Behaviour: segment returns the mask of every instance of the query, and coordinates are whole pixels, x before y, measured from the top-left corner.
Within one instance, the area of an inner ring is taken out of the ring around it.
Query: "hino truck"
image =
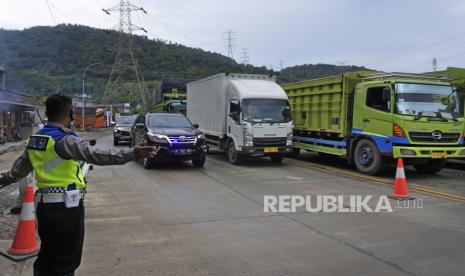
[[[443,168],[448,158],[465,158],[464,130],[465,126],[463,100],[449,78],[430,74],[387,73],[368,71],[358,71],[330,77],[286,84],[282,86],[289,97],[294,123],[294,155],[298,155],[300,149],[344,157],[355,165],[360,172],[370,175],[380,174],[392,159],[403,158],[408,164],[412,164],[418,172],[429,174],[437,173]]]
[[[261,75],[243,74],[228,74],[222,73],[187,84],[187,117],[194,123],[198,124],[205,135],[208,146],[227,152],[228,161],[234,164],[239,164],[245,157],[260,156],[268,156],[274,164],[282,162],[284,155],[292,151],[292,119],[287,95],[280,86],[276,84],[273,77]]]

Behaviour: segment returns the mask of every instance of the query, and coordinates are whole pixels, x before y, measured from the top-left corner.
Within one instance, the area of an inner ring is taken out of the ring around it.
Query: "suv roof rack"
[[[400,73],[395,72],[391,73],[387,73],[375,75],[363,78],[363,81],[382,80],[389,80],[402,78],[403,79],[407,78],[410,79],[422,80],[431,81],[444,82],[448,82],[452,80],[452,78],[445,76],[432,75],[424,74],[404,73]]]

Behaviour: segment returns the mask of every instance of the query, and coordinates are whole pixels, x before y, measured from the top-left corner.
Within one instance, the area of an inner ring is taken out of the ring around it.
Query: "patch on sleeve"
[[[44,151],[46,150],[48,142],[50,137],[38,136],[31,136],[29,139],[28,146],[27,144],[27,149]]]

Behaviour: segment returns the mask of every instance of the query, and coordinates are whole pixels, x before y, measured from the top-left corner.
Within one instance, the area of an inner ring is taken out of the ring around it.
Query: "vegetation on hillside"
[[[81,93],[83,71],[89,65],[96,62],[104,62],[104,64],[92,67],[87,73],[86,80],[86,93],[91,95],[99,103],[106,86],[108,77],[115,58],[118,35],[117,31],[110,31],[78,25],[58,25],[54,27],[34,27],[20,31],[0,29],[0,64],[3,64],[7,72],[7,85],[9,89],[28,93],[39,98],[58,91],[74,96]],[[359,70],[364,68],[352,66],[337,66],[324,64],[310,65],[303,65],[286,68],[279,72],[270,71],[266,68],[240,64],[235,61],[220,54],[158,40],[150,39],[144,36],[133,36],[133,47],[136,58],[144,77],[149,93],[153,91],[161,78],[170,77],[198,79],[221,72],[235,72],[265,74],[275,74],[279,82],[299,81],[311,78],[332,75],[346,71]],[[133,72],[124,72],[121,81],[122,85],[118,92],[108,95],[115,102],[127,102],[128,92],[132,91],[134,101],[141,101]]]

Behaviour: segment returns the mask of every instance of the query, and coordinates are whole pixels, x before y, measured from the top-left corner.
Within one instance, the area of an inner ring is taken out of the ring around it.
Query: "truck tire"
[[[387,163],[385,159],[381,155],[375,143],[368,139],[361,139],[356,145],[354,155],[354,162],[357,168],[361,173],[369,175],[376,175],[382,173],[387,167]]]
[[[114,137],[113,144],[114,146],[118,146],[119,143],[118,138]]]
[[[206,156],[204,153],[201,157],[194,159],[191,160],[194,167],[203,167],[206,161]]]
[[[278,164],[282,163],[282,162],[284,158],[282,155],[274,155],[270,156],[270,158],[273,164],[274,163]]]
[[[300,154],[300,148],[293,148],[291,154],[289,155],[293,158],[298,158]]]
[[[228,161],[232,164],[237,165],[241,163],[243,158],[242,157],[239,153],[235,151],[235,145],[233,141],[231,140],[228,145],[227,153]]]
[[[423,174],[427,174],[432,175],[437,173],[441,171],[445,166],[448,160],[444,159],[431,159],[433,160],[429,160],[425,163],[419,164],[415,164],[413,165],[415,169],[419,172]]]

